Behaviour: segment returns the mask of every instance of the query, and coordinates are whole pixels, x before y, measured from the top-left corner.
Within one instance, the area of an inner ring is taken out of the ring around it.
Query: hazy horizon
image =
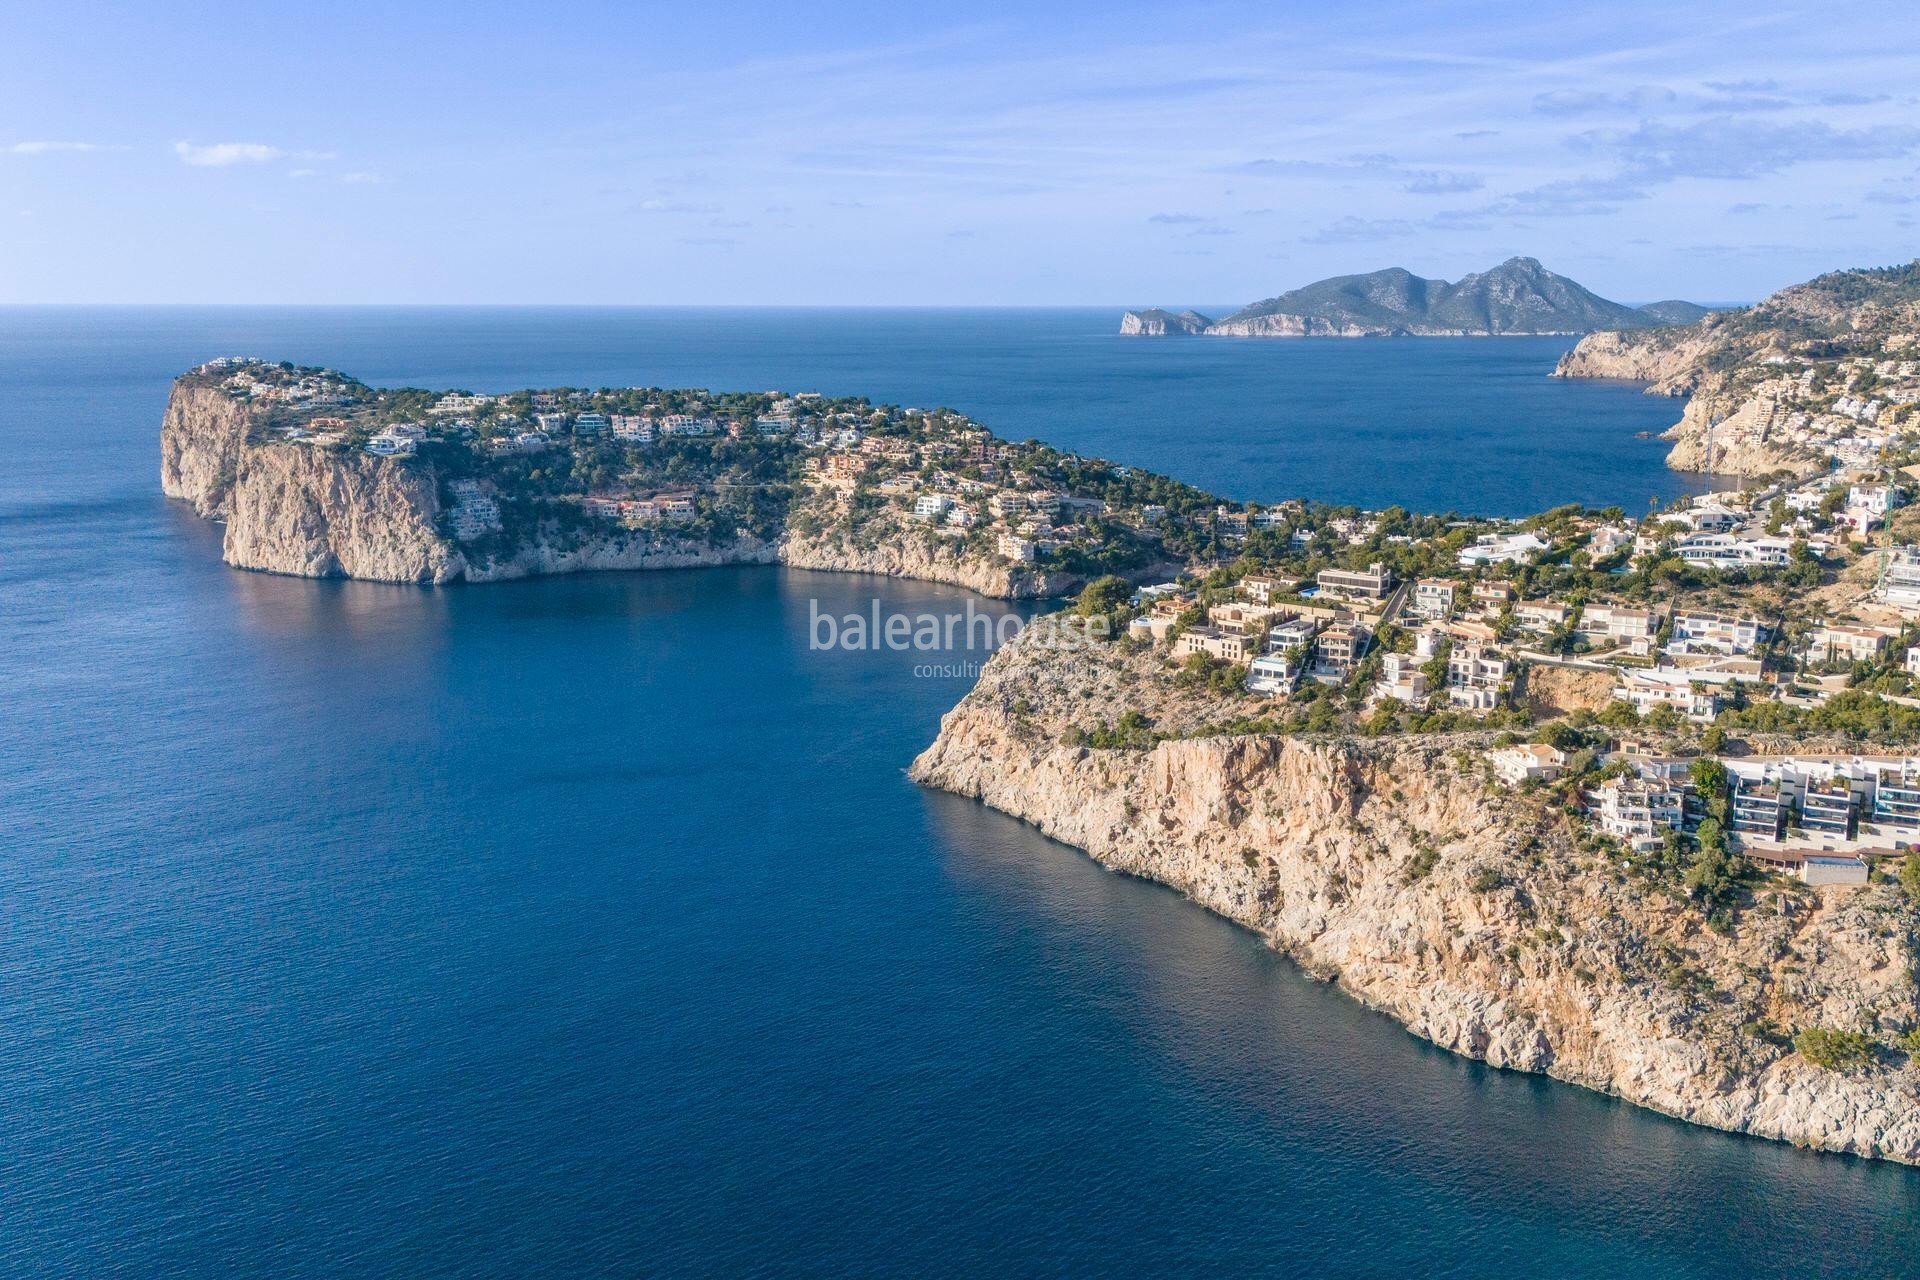
[[[1205,296],[1245,304],[1315,280],[1396,265],[1448,280],[1524,254],[1616,301],[1753,299],[1827,270],[1910,261],[1920,212],[1920,52],[1896,38],[1911,14],[1888,3],[1620,7],[1574,13],[1508,2],[1456,14],[1410,3],[1337,14],[1295,3],[1254,11],[1219,4],[1067,3],[1040,11],[989,2],[957,18],[853,0],[808,8],[588,4],[549,14],[489,4],[234,10],[193,3],[160,11],[84,0],[49,11],[16,6],[0,22],[0,303],[1146,306]]]

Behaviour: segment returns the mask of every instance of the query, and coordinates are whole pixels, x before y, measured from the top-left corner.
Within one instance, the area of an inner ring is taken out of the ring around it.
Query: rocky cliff
[[[1066,594],[1084,584],[1085,579],[1078,575],[1010,563],[997,556],[982,556],[953,541],[938,539],[923,525],[886,516],[854,527],[834,492],[819,492],[808,495],[779,545],[779,562],[793,568],[864,573],[957,585],[995,598],[1040,599]]]
[[[355,451],[339,452],[287,444],[244,448],[226,509],[225,560],[238,567],[302,576],[339,576],[387,582],[443,583],[466,575],[466,559],[436,529],[440,506],[432,473]]]
[[[1300,314],[1269,314],[1254,317],[1230,318],[1215,322],[1205,332],[1210,336],[1245,337],[1354,337],[1389,336],[1399,330]]]
[[[1191,310],[1175,313],[1159,308],[1151,308],[1140,311],[1128,311],[1123,317],[1120,330],[1121,336],[1151,336],[1196,335],[1205,331],[1212,322],[1205,316]]]
[[[1709,440],[1711,436],[1711,471],[1720,476],[1762,477],[1779,471],[1800,477],[1823,474],[1828,465],[1823,455],[1792,443],[1785,433],[1792,416],[1777,403],[1764,397],[1730,397],[1698,396],[1688,402],[1679,422],[1662,433],[1662,438],[1674,442],[1666,460],[1670,469],[1706,472],[1709,468]],[[1721,415],[1710,429],[1709,417]]]
[[[166,495],[191,502],[199,515],[226,520],[223,558],[238,567],[303,576],[347,576],[381,581],[439,583],[465,576],[465,557],[438,532],[438,488],[430,473],[362,453],[319,449],[293,443],[261,444],[249,439],[254,423],[249,406],[212,387],[176,384],[162,424],[162,487]]]
[[[1077,718],[1139,710],[1167,732],[1192,733],[1200,727],[1153,655],[1129,655],[1123,646],[1054,651],[1037,628],[998,654],[911,770],[915,780],[984,801],[1122,871],[1163,882],[1258,933],[1307,967],[1436,1044],[1497,1066],[1546,1074],[1696,1123],[1856,1154],[1920,1163],[1920,1069],[1907,1062],[1841,1073],[1807,1063],[1762,1028],[1897,1029],[1915,1025],[1915,915],[1896,890],[1770,889],[1728,935],[1710,931],[1688,905],[1629,877],[1576,839],[1563,815],[1528,797],[1498,794],[1485,780],[1476,740],[1313,740],[1264,736],[1184,736],[1142,749],[1095,749],[1067,744]]]
[[[717,545],[677,538],[670,530],[622,530],[586,537],[532,537],[499,556],[472,557],[442,532],[439,478],[429,463],[288,441],[249,438],[256,425],[247,405],[214,388],[181,384],[174,389],[162,426],[162,484],[168,496],[191,502],[199,515],[225,520],[224,559],[237,567],[296,576],[341,577],[400,583],[487,582],[559,573],[777,563],[799,568],[868,573],[951,584],[1000,598],[1042,598],[1078,589],[1082,576],[1025,566],[933,537],[927,526],[885,518],[854,528],[842,499],[833,490],[803,491],[796,501],[795,526],[770,543],[749,537]]]
[[[1693,393],[1704,373],[1703,361],[1713,342],[1703,334],[1690,330],[1603,332],[1586,335],[1555,365],[1554,377],[1618,379],[1647,383],[1649,394],[1684,396]]]
[[[213,387],[175,384],[166,410],[161,431],[161,483],[165,496],[190,502],[202,517],[223,516],[239,469],[251,417],[248,407]]]
[[[1715,370],[1722,346],[1712,331],[1696,328],[1588,334],[1557,363],[1553,376],[1631,380],[1646,383],[1648,394],[1690,397],[1676,423],[1661,434],[1673,443],[1667,458],[1668,467],[1684,471],[1707,471],[1709,418],[1719,415],[1712,432],[1712,468],[1716,474],[1760,477],[1780,470],[1801,476],[1816,474],[1825,467],[1823,459],[1791,444],[1783,436],[1788,417],[1776,403],[1763,397],[1738,395],[1726,369]]]

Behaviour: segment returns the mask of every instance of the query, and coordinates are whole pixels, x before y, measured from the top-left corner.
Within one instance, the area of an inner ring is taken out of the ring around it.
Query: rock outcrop
[[[438,532],[439,502],[432,473],[361,453],[331,451],[292,445],[244,448],[225,512],[227,519],[223,556],[236,567],[312,577],[338,576],[388,582],[444,583],[466,575],[465,557]]]
[[[1085,584],[1083,576],[1010,563],[995,557],[982,557],[928,536],[924,528],[907,526],[897,520],[881,519],[852,532],[834,502],[815,499],[816,517],[788,530],[779,543],[778,562],[793,568],[862,573],[957,585],[994,598],[1039,599],[1063,595]]]
[[[1758,478],[1782,471],[1800,477],[1822,474],[1828,467],[1824,456],[1796,445],[1785,437],[1791,415],[1766,397],[1723,399],[1699,395],[1687,403],[1679,422],[1662,433],[1662,438],[1674,442],[1666,461],[1671,469]],[[1717,413],[1722,416],[1710,424],[1709,419]]]
[[[211,386],[176,384],[166,409],[161,432],[161,482],[164,495],[189,502],[201,517],[223,516],[239,469],[251,419],[249,407]]]
[[[1633,331],[1589,333],[1558,361],[1552,376],[1566,378],[1590,378],[1628,380],[1647,384],[1649,394],[1685,396],[1694,392],[1703,373],[1702,363],[1713,342],[1695,330]]]
[[[1619,379],[1645,383],[1648,394],[1690,397],[1677,422],[1661,435],[1674,442],[1666,460],[1670,469],[1703,472],[1711,468],[1716,474],[1758,477],[1781,471],[1800,476],[1816,474],[1825,467],[1824,459],[1792,445],[1782,437],[1788,415],[1766,398],[1729,395],[1726,376],[1710,371],[1719,347],[1712,334],[1700,328],[1598,333],[1586,336],[1556,364],[1553,377]],[[1709,461],[1709,419],[1717,414],[1720,419],[1712,424],[1712,457]]]
[[[1121,336],[1147,336],[1196,335],[1206,331],[1212,322],[1205,316],[1191,310],[1175,313],[1159,308],[1151,308],[1140,311],[1128,311],[1123,317],[1120,330]]]
[[[1915,1021],[1914,912],[1890,885],[1858,890],[1770,890],[1727,935],[1710,931],[1686,904],[1627,876],[1571,838],[1565,816],[1527,797],[1497,794],[1485,781],[1476,739],[1313,740],[1267,736],[1198,736],[1109,751],[1070,744],[1075,717],[1139,710],[1167,730],[1193,732],[1192,712],[1150,666],[1163,660],[1113,647],[1052,650],[1041,627],[999,652],[911,770],[915,780],[989,803],[1121,871],[1160,881],[1255,931],[1303,965],[1438,1045],[1497,1066],[1546,1074],[1693,1122],[1843,1152],[1920,1163],[1920,1070],[1910,1062],[1845,1073],[1819,1068],[1756,1027],[1907,1028]]]

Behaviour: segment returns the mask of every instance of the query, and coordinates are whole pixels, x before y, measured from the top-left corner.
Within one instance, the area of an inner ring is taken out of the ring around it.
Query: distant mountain
[[[1680,326],[1693,324],[1711,313],[1710,309],[1690,302],[1679,300],[1666,300],[1640,306],[1637,310],[1655,319],[1659,324]]]
[[[1197,329],[1189,325],[1155,327],[1156,312],[1130,312],[1122,321],[1122,333],[1154,334],[1203,333],[1212,336],[1335,336],[1561,334],[1648,327],[1687,322],[1603,299],[1574,281],[1546,269],[1535,259],[1517,256],[1488,271],[1468,275],[1456,283],[1422,278],[1400,268],[1323,280],[1249,306]],[[1659,302],[1654,308],[1685,308],[1692,304]]]
[[[1121,332],[1122,336],[1164,336],[1180,334],[1189,335],[1204,332],[1213,322],[1194,310],[1173,313],[1157,307],[1144,310],[1127,312],[1122,321]]]

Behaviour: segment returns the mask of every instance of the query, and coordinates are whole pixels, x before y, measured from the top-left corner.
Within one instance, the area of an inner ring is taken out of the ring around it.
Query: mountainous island
[[[1839,463],[1874,455],[1895,429],[1911,424],[1920,400],[1920,372],[1911,355],[1920,326],[1920,261],[1896,267],[1836,271],[1779,291],[1754,306],[1711,313],[1686,326],[1652,329],[1637,327],[1588,335],[1558,363],[1555,376],[1617,378],[1646,382],[1649,393],[1689,397],[1682,419],[1664,434],[1674,442],[1668,466],[1757,479],[1777,474],[1816,475]]]
[[[1000,438],[962,414],[814,395],[627,388],[444,392],[374,388],[333,370],[226,357],[181,376],[162,421],[162,486],[224,526],[224,557],[240,568],[426,585],[576,571],[755,563],[895,575],[1070,602],[994,654],[910,774],[1023,819],[1118,870],[1168,883],[1434,1043],[1501,1067],[1542,1073],[1692,1122],[1835,1151],[1920,1164],[1920,556],[1920,438],[1907,400],[1833,470],[1646,513],[1564,507],[1515,521],[1336,507],[1306,500],[1240,504],[1135,468]],[[1920,341],[1870,308],[1899,307],[1900,273],[1842,273],[1807,285],[1792,356],[1834,386],[1893,361],[1886,386],[1906,386]],[[1659,372],[1672,353],[1622,335],[1591,348],[1575,369]],[[1788,327],[1765,303],[1757,325]]]
[[[1694,304],[1672,300],[1635,308],[1606,300],[1528,257],[1515,257],[1487,271],[1469,275],[1457,282],[1422,278],[1402,268],[1329,278],[1250,305],[1216,321],[1190,311],[1176,314],[1158,309],[1129,312],[1122,319],[1121,334],[1133,336],[1189,336],[1274,337],[1485,336],[1509,334],[1576,334],[1693,323],[1708,313]]]

